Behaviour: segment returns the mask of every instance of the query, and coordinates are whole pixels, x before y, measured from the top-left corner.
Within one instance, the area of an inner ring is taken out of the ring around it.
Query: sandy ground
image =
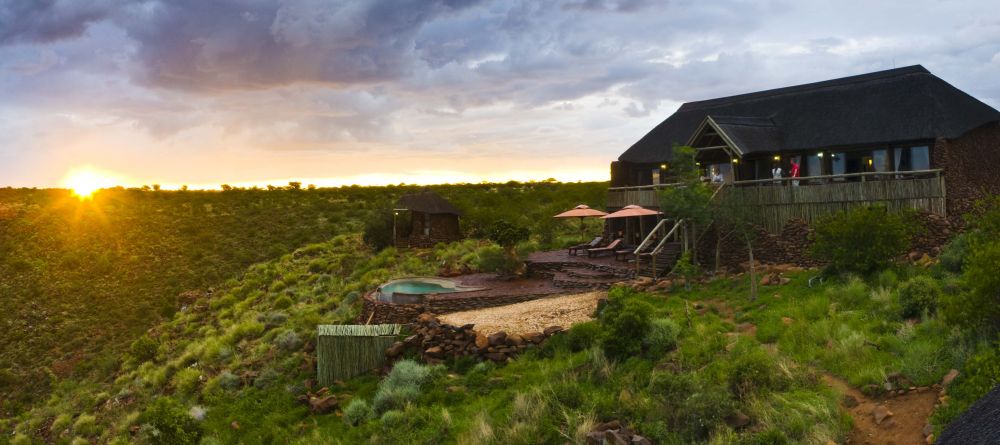
[[[457,326],[473,323],[477,332],[487,334],[504,331],[510,334],[515,333],[520,334],[532,332],[540,332],[547,327],[557,325],[566,328],[574,324],[590,320],[596,309],[597,301],[607,295],[607,291],[595,291],[585,293],[546,298],[504,306],[447,314],[439,317],[443,322]]]

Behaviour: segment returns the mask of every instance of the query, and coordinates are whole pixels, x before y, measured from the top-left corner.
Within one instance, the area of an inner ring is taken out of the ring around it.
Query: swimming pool
[[[409,277],[389,281],[381,286],[376,291],[377,301],[406,304],[418,304],[422,303],[425,295],[434,294],[461,292],[484,289],[480,287],[463,286],[452,280],[435,277]]]

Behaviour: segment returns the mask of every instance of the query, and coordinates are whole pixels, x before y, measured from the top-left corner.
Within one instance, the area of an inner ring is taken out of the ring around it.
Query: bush
[[[628,288],[620,287],[610,290],[608,298],[608,302],[598,317],[605,330],[601,345],[607,357],[611,359],[623,359],[638,355],[642,352],[643,341],[646,337],[651,325],[650,318],[653,309],[650,304],[637,299],[635,291]]]
[[[279,310],[286,309],[292,306],[295,302],[287,295],[282,295],[274,301],[274,308]]]
[[[140,417],[140,422],[145,425],[146,440],[153,445],[193,445],[198,443],[202,433],[197,423],[188,413],[180,403],[170,397],[159,397],[152,402]]]
[[[565,333],[566,339],[566,344],[569,349],[574,352],[578,352],[587,349],[598,341],[601,335],[601,327],[595,320],[575,325]]]
[[[679,324],[668,318],[662,318],[653,320],[643,342],[648,354],[653,357],[658,357],[674,349],[677,344],[677,338],[680,331]]]
[[[845,284],[829,288],[826,292],[829,299],[837,303],[844,308],[853,309],[859,308],[864,306],[871,300],[870,295],[870,291],[864,281],[857,278],[851,278]]]
[[[733,358],[725,368],[729,389],[738,398],[745,401],[753,395],[777,387],[780,382],[778,368],[774,358],[763,349],[746,341],[740,341],[733,352]]]
[[[372,409],[364,399],[355,398],[351,400],[344,409],[344,423],[350,426],[356,426],[372,417]]]
[[[277,335],[274,340],[274,344],[278,346],[281,349],[287,351],[295,351],[302,345],[302,341],[298,334],[293,330],[286,330]]]
[[[927,276],[917,276],[901,284],[898,291],[898,298],[901,309],[902,316],[906,318],[918,317],[925,313],[931,314],[935,313],[939,299],[942,293],[937,281]]]
[[[97,424],[95,415],[81,414],[73,424],[73,433],[83,436],[92,437],[99,435],[103,428]]]
[[[199,370],[192,368],[185,368],[176,373],[171,380],[171,382],[178,392],[186,395],[194,393],[197,389],[200,382],[201,374]]]
[[[158,346],[157,342],[152,339],[148,335],[144,334],[132,343],[130,350],[132,357],[139,363],[140,363],[154,359],[157,352]]]
[[[365,219],[363,231],[363,242],[377,252],[393,245],[393,215],[391,211],[385,210],[381,210],[369,214]]]
[[[964,263],[969,251],[969,242],[968,235],[963,233],[957,236],[944,246],[938,258],[940,267],[948,272],[957,273],[961,273]]]
[[[406,403],[416,399],[420,394],[420,387],[432,374],[437,369],[430,366],[423,365],[411,360],[401,360],[395,364],[389,374],[379,385],[372,402],[373,412],[380,414],[392,409],[404,407]]]
[[[888,266],[894,258],[904,253],[908,249],[910,238],[913,232],[908,224],[912,219],[901,213],[891,212],[879,207],[859,207],[845,212],[837,213],[822,219],[814,225],[813,242],[811,252],[814,257],[829,263],[829,267],[836,272],[852,272],[868,274]]]

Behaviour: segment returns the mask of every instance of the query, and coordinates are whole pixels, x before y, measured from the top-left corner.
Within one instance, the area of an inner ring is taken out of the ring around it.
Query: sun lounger
[[[569,252],[568,250],[569,255],[576,255],[579,250],[584,250],[592,248],[596,248],[604,238],[599,236],[594,238],[591,242],[569,247]]]
[[[593,257],[601,254],[608,253],[614,253],[620,246],[623,240],[619,239],[616,239],[609,244],[609,245],[604,247],[587,249],[587,253],[588,257]]]

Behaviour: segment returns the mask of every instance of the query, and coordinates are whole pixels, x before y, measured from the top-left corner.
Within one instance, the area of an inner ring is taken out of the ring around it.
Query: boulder
[[[502,331],[495,333],[488,336],[488,341],[489,345],[494,346],[506,344],[505,343],[507,336],[506,332]]]
[[[440,358],[443,354],[443,348],[439,346],[434,346],[425,350],[424,353],[428,356],[436,358]]]
[[[893,413],[884,405],[877,405],[872,412],[873,417],[876,424],[879,425],[889,417],[893,416]]]
[[[563,331],[563,328],[560,326],[552,326],[545,328],[543,331],[543,335],[548,336],[552,335],[559,332]]]
[[[418,322],[423,323],[428,323],[437,322],[436,318],[433,314],[425,312],[426,313],[421,313],[418,317]]]
[[[400,356],[407,346],[404,342],[396,341],[386,350],[386,356],[390,358],[394,358]]]
[[[475,341],[475,346],[479,349],[486,349],[490,343],[488,337],[482,334],[477,334]]]
[[[524,340],[522,336],[515,334],[513,334],[507,337],[507,343],[514,346],[520,346],[524,344]]]
[[[642,436],[636,434],[632,436],[632,439],[630,443],[633,445],[652,445],[652,441],[649,439]]]
[[[841,400],[843,405],[848,408],[853,408],[858,406],[859,402],[854,396],[850,395],[844,395]]]
[[[527,333],[522,335],[524,340],[529,343],[535,344],[539,343],[544,340],[544,334],[537,332],[533,332],[531,333]]]
[[[724,418],[725,421],[731,428],[738,429],[745,427],[750,424],[751,420],[750,417],[740,411],[737,411],[729,415]]]
[[[587,445],[603,445],[604,441],[604,431],[592,431],[587,434],[586,438],[587,442]]]
[[[958,377],[960,373],[957,369],[951,369],[943,378],[940,385],[945,388],[946,388]]]
[[[601,431],[601,432],[609,430],[617,430],[621,428],[621,423],[617,420],[612,420],[610,421],[601,423],[595,426],[594,431]]]

